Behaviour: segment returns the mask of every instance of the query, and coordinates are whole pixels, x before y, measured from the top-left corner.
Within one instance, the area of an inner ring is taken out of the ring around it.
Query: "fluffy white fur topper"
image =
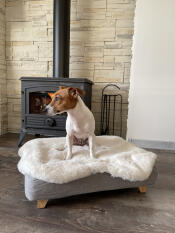
[[[115,177],[119,177],[125,180],[134,181],[142,181],[148,178],[151,173],[157,156],[154,153],[141,149],[117,136],[96,136],[96,159],[90,159],[88,146],[73,146],[73,158],[70,160],[64,160],[66,153],[66,148],[64,150],[65,138],[40,138],[29,141],[22,146],[19,150],[19,155],[21,158],[18,164],[19,171],[23,174],[27,174],[35,178],[52,183],[60,183],[58,184],[66,183],[98,173],[108,173]]]

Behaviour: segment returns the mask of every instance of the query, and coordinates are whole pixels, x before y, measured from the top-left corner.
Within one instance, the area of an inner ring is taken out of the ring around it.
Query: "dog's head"
[[[86,94],[81,89],[73,87],[66,87],[60,86],[58,91],[52,94],[50,92],[51,101],[49,105],[47,105],[46,109],[48,114],[51,115],[62,114],[60,113],[66,112],[70,109],[72,109],[76,106],[78,99],[78,95],[83,96]]]

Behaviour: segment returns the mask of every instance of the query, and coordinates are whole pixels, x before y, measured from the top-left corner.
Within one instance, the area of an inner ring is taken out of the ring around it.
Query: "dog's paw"
[[[56,148],[57,151],[64,151],[66,149],[62,148]]]
[[[93,159],[97,159],[94,154],[90,154],[90,158]]]
[[[66,145],[60,145],[60,147],[58,148],[55,149],[59,151],[64,151],[66,149]]]
[[[72,154],[70,154],[68,153],[65,159],[66,160],[70,160],[72,158]]]

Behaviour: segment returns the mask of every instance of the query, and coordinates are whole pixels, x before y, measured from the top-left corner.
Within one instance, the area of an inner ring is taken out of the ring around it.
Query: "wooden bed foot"
[[[41,209],[46,207],[48,200],[38,200],[37,203],[37,208],[41,208]]]
[[[140,193],[146,193],[147,189],[147,187],[145,186],[139,186],[138,188]]]

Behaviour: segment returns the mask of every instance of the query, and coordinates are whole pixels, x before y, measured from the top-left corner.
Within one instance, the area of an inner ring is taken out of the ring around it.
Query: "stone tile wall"
[[[101,91],[104,86],[109,83],[117,83],[121,88],[124,99],[123,110],[123,136],[125,136],[126,128],[127,111],[128,101],[128,93],[130,72],[131,52],[133,29],[133,22],[135,6],[135,0],[72,0],[71,5],[71,31],[70,54],[70,77],[84,77],[94,81],[92,101],[92,110],[96,119],[96,133],[99,134],[100,118],[100,109]],[[52,48],[53,34],[53,0],[6,0],[6,49],[7,71],[7,87],[8,109],[8,131],[13,132],[19,131],[20,125],[20,83],[19,78],[22,76],[43,76],[47,77],[52,76],[53,62],[53,52]]]
[[[6,50],[7,72],[7,87],[8,109],[8,131],[13,132],[19,131],[21,123],[20,114],[21,114],[20,97],[21,95],[20,90],[20,83],[19,78],[22,76],[34,76],[45,77],[52,76],[52,67],[53,53],[52,49],[53,33],[53,0],[39,0],[41,1],[33,0],[6,0]]]
[[[0,135],[6,133],[7,131],[7,106],[6,89],[6,70],[5,51],[5,0],[0,0]]]

